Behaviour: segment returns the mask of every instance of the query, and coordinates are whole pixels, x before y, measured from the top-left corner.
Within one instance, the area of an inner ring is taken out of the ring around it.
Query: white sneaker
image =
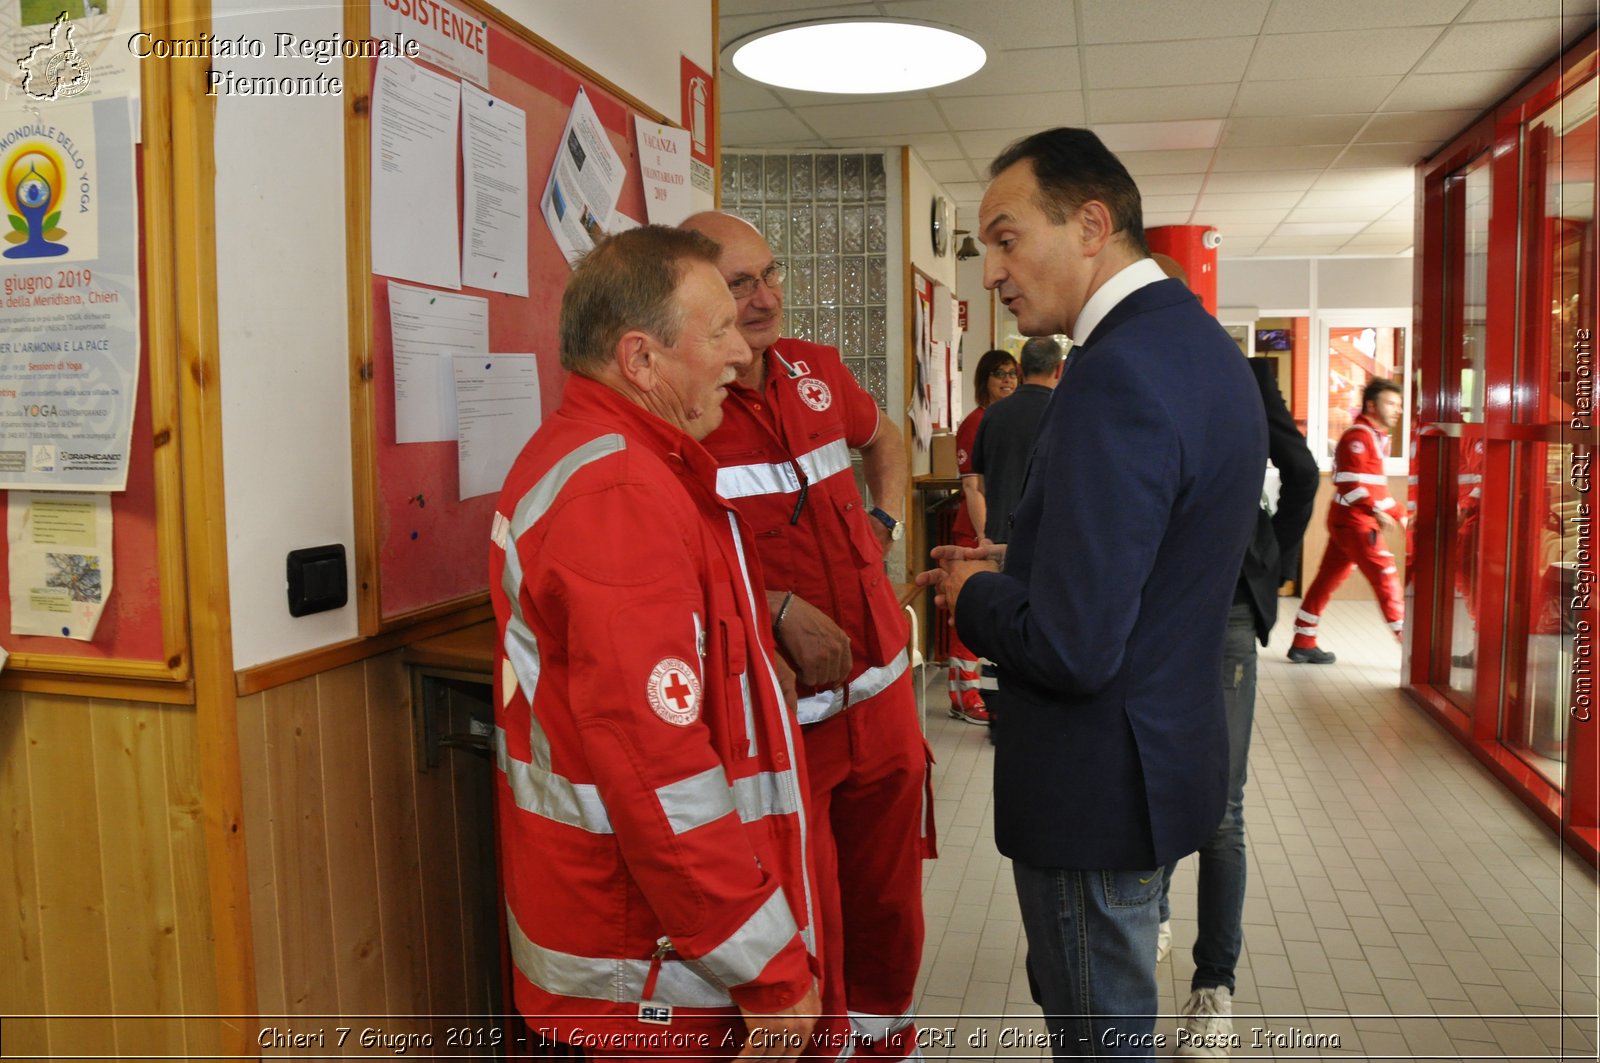
[[[1229,1049],[1241,1047],[1239,1040],[1233,1031],[1231,993],[1224,985],[1194,990],[1183,1008],[1181,1021],[1176,1032],[1176,1058],[1229,1058]]]
[[[1160,921],[1158,932],[1156,959],[1157,964],[1165,960],[1171,951],[1172,935],[1171,920]]]

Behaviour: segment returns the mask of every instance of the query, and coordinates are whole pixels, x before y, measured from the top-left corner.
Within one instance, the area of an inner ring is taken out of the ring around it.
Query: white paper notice
[[[456,408],[451,357],[460,354],[481,360],[488,352],[488,302],[480,297],[417,288],[391,281],[388,286],[394,369],[396,443],[406,443],[455,440],[457,436]]]
[[[635,131],[649,223],[672,226],[676,225],[693,212],[689,179],[690,137],[689,131],[655,124],[635,115]]]
[[[458,455],[459,497],[463,499],[500,491],[513,462],[540,423],[540,406],[537,358],[530,353],[477,356],[458,355],[453,359],[455,394],[460,435]]]
[[[371,0],[369,7],[371,31],[374,38],[389,38],[392,42],[408,43],[414,40],[418,48],[417,57],[483,86],[488,85],[487,39],[488,29],[486,20],[480,15],[442,0]]]
[[[8,496],[9,571],[13,634],[56,636],[91,641],[113,584],[111,507],[109,494],[11,491]]]
[[[468,286],[523,296],[528,295],[528,252],[526,122],[525,112],[468,84],[461,85],[465,241],[463,249],[462,280]]]
[[[370,240],[373,272],[448,288],[460,288],[460,244],[457,217],[457,138],[461,84],[402,58],[380,58],[372,94],[371,205]]]
[[[587,96],[580,87],[571,110],[551,172],[541,198],[542,214],[569,265],[590,249],[606,234],[603,227],[613,212],[626,176],[620,156],[616,153]]]

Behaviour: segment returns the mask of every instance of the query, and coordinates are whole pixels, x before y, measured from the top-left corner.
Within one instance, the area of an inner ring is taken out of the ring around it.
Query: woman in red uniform
[[[978,362],[973,383],[977,406],[962,422],[957,431],[957,463],[961,479],[962,497],[952,529],[953,545],[969,547],[977,546],[985,520],[984,498],[980,478],[971,467],[971,453],[984,411],[990,404],[1013,393],[1019,382],[1019,364],[1007,351],[997,349],[986,352]],[[980,693],[977,657],[962,644],[952,627],[950,631],[949,672],[950,716],[976,724],[989,724],[990,718]]]

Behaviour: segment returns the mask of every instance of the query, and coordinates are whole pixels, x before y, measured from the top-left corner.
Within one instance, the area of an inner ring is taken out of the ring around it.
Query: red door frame
[[[1530,353],[1543,308],[1528,290],[1530,271],[1547,268],[1535,254],[1546,240],[1539,226],[1524,224],[1523,133],[1525,125],[1600,69],[1600,32],[1592,31],[1417,168],[1417,252],[1414,260],[1416,357],[1421,379],[1417,415],[1423,426],[1418,462],[1418,530],[1411,654],[1406,671],[1411,696],[1590,862],[1600,867],[1600,720],[1570,720],[1565,796],[1499,741],[1508,669],[1521,659],[1528,621],[1526,602],[1508,610],[1505,600],[1513,561],[1527,551],[1513,495],[1518,447],[1565,441],[1581,451],[1594,444],[1594,434],[1517,422],[1517,406],[1529,407],[1525,386],[1534,382],[1518,363]],[[1442,562],[1451,544],[1441,540],[1441,507],[1454,504],[1454,491],[1440,483],[1448,436],[1463,443],[1480,435],[1485,444],[1483,492],[1476,562],[1479,587],[1477,677],[1471,705],[1460,705],[1446,693],[1450,648],[1441,644],[1444,629],[1435,605],[1453,585]],[[1445,196],[1445,181],[1490,151],[1491,201],[1487,271],[1491,278],[1486,305],[1485,407],[1482,422],[1465,426],[1460,420],[1460,380],[1450,298],[1462,289],[1461,256],[1453,251],[1465,224],[1455,196]],[[1600,638],[1600,615],[1593,607],[1585,613],[1592,637]]]

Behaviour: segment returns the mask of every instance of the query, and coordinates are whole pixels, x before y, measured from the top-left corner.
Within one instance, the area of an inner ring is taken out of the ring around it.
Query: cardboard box
[[[956,438],[953,433],[942,432],[931,435],[931,443],[930,474],[937,478],[957,478],[959,474],[956,455]]]

